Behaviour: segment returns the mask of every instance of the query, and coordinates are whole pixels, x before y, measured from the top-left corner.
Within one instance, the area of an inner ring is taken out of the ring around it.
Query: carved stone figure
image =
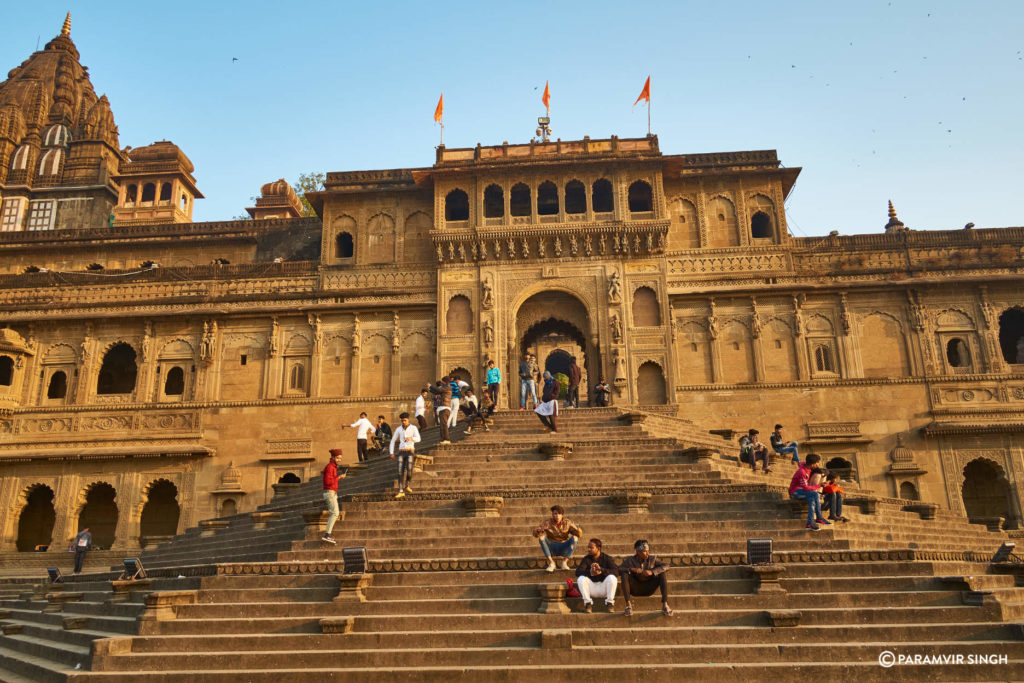
[[[485,347],[489,347],[493,344],[494,338],[494,332],[491,320],[488,318],[483,321],[482,327],[484,343]]]
[[[521,242],[522,254],[522,258],[529,258],[529,246],[527,241],[524,237]]]
[[[278,350],[278,340],[279,324],[277,319],[275,316],[272,320],[271,330],[269,334],[268,345],[269,357],[272,358],[276,357]]]
[[[586,256],[591,256],[593,252],[591,238],[589,234],[584,237],[584,252]]]
[[[203,322],[203,333],[200,345],[200,359],[205,362],[211,361],[213,357],[214,347],[214,330],[211,329],[211,324],[208,320]]]
[[[151,321],[146,321],[144,328],[144,333],[141,345],[141,359],[144,364],[150,361],[152,346],[153,326]]]
[[[398,353],[400,349],[400,334],[399,315],[395,312],[393,316],[392,341],[392,349],[394,353]]]
[[[543,237],[538,240],[538,253],[539,257],[544,258],[546,255],[546,241]]]
[[[562,252],[562,247],[560,237],[556,236],[554,242],[553,248],[555,257],[560,257]]]
[[[613,355],[615,371],[614,379],[616,384],[625,383],[626,379],[625,359],[623,351],[616,347],[613,351]]]
[[[618,313],[613,312],[610,317],[610,321],[612,332],[613,342],[617,344],[622,343],[623,335],[623,326],[622,321]]]
[[[605,254],[605,238],[604,234],[600,234],[598,242],[598,248],[599,254]]]
[[[360,322],[358,314],[356,314],[353,319],[352,349],[354,355],[358,354],[361,346],[361,337]]]
[[[488,310],[493,307],[493,289],[491,276],[487,275],[482,282],[482,305],[484,309]]]
[[[614,304],[621,304],[621,279],[618,271],[613,271],[609,279],[608,286],[608,295],[609,303]]]
[[[575,234],[570,236],[570,253],[572,256],[576,256],[578,252],[578,242]]]
[[[436,250],[438,262],[443,262],[443,252],[442,248],[440,244],[438,244],[436,248]]]
[[[713,314],[708,317],[707,322],[708,329],[709,335],[712,339],[718,339],[719,331],[718,318]]]

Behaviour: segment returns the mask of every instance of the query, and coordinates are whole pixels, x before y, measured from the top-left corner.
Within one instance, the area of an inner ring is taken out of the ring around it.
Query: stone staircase
[[[147,585],[111,584],[116,573],[95,573],[71,578],[63,589],[81,597],[44,599],[37,593],[0,601],[5,635],[0,640],[0,680],[136,681],[427,680],[577,680],[580,676],[780,680],[819,677],[877,680],[1020,680],[1024,674],[1024,573],[1018,564],[993,565],[988,561],[1005,537],[943,511],[848,488],[850,522],[810,532],[785,495],[791,467],[766,475],[735,466],[733,445],[663,413],[609,409],[568,411],[559,418],[560,433],[548,434],[530,413],[498,413],[491,431],[464,435],[461,424],[452,445],[438,446],[432,429],[421,450],[425,455],[407,498],[394,500],[395,462],[380,458],[353,469],[341,488],[343,518],[333,530],[338,546],[323,547],[320,481],[296,485],[253,513],[207,522],[142,556],[151,577]],[[632,618],[597,607],[594,614],[579,613],[579,600],[563,596],[567,572],[546,573],[532,529],[555,503],[620,561],[639,537],[650,539],[654,553],[668,562],[673,618],[661,616],[659,597],[635,598]],[[884,650],[910,655],[963,655],[963,663],[878,666]],[[776,563],[765,569],[745,565],[745,544],[749,537],[773,538]],[[343,576],[342,546],[367,546],[369,574]],[[972,663],[969,656],[1005,655],[1006,663]]]

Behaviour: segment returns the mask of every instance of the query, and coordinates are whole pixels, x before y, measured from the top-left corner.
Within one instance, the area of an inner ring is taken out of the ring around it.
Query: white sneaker
[[[550,573],[554,571],[556,567],[554,561],[549,561],[548,565],[546,566],[545,571]]]
[[[570,568],[568,564],[566,559],[562,559],[560,563],[559,568],[562,570],[569,570]]]

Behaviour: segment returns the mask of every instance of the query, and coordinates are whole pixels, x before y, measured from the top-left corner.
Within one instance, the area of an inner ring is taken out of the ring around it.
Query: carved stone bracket
[[[1002,530],[1003,525],[1006,521],[1004,517],[1000,517],[973,517],[969,519],[970,523],[975,524],[984,524],[989,532],[998,532]]]
[[[683,456],[692,457],[699,461],[710,461],[716,453],[716,451],[710,448],[702,447],[691,447],[683,450]]]
[[[272,523],[278,521],[282,518],[282,512],[254,512],[251,516],[254,529],[261,529],[265,528]]]
[[[852,497],[845,500],[846,505],[855,505],[859,506],[862,514],[876,514],[877,510],[877,499],[866,497]]]
[[[324,634],[347,634],[353,631],[355,623],[355,617],[351,616],[335,617],[324,618],[319,621],[320,628]]]
[[[769,624],[773,627],[778,628],[782,627],[784,628],[795,627],[799,625],[802,614],[799,610],[773,610],[765,612]]]
[[[538,586],[541,602],[537,612],[544,614],[569,614],[570,610],[565,601],[566,591],[566,584],[543,584]]]
[[[229,528],[229,521],[222,519],[213,519],[211,520],[204,520],[199,523],[200,531],[200,537],[205,538],[213,536],[218,531]]]
[[[197,590],[183,590],[181,591],[161,591],[147,594],[145,598],[145,608],[143,614],[139,617],[139,621],[164,621],[176,619],[176,607],[180,605],[196,604]]]
[[[649,510],[649,505],[653,494],[646,492],[626,492],[628,493],[617,494],[612,496],[612,502],[618,513],[631,514],[647,514]]]
[[[917,512],[922,520],[932,520],[936,518],[938,507],[938,505],[934,503],[917,503],[902,507],[904,511],[913,512]]]
[[[334,598],[333,602],[365,602],[366,600],[363,590],[371,585],[373,577],[371,574],[339,574],[338,577],[340,584],[339,594]]]
[[[467,517],[499,517],[504,504],[504,498],[497,496],[475,496],[463,499],[462,503],[467,513]]]
[[[771,564],[749,566],[747,570],[755,580],[754,591],[755,594],[767,593],[785,593],[785,589],[781,586],[780,579],[781,575],[785,572],[785,568],[782,564],[770,563]]]
[[[573,444],[565,442],[557,442],[555,443],[544,443],[539,445],[538,450],[541,454],[547,456],[547,460],[554,460],[558,461],[565,460],[567,456],[571,455],[573,451]]]

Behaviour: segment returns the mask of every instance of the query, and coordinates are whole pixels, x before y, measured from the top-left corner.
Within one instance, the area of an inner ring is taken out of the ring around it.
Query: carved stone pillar
[[[93,389],[94,375],[93,366],[95,362],[96,346],[95,342],[91,337],[91,329],[87,326],[86,335],[81,345],[76,391],[75,402],[81,404],[88,403]]]
[[[324,354],[324,350],[322,324],[319,315],[309,314],[308,320],[312,330],[313,342],[310,363],[309,392],[309,397],[319,397],[321,389],[321,378]]]
[[[56,515],[51,538],[51,547],[63,551],[77,533],[77,517],[75,507],[75,500],[79,478],[79,475],[65,475],[58,478],[53,503]]]
[[[18,477],[5,477],[0,480],[0,521],[0,551],[14,551],[16,547],[16,541],[19,511],[15,507],[21,482]]]
[[[360,323],[358,314],[355,314],[353,323],[354,325],[352,337],[350,382],[351,386],[349,395],[354,396],[360,395],[360,358],[361,336]]]
[[[988,298],[987,287],[981,285],[979,289],[978,298],[983,326],[979,332],[982,362],[984,371],[996,373],[1009,373],[1008,365],[1003,357],[997,334],[997,324],[994,313]]]

